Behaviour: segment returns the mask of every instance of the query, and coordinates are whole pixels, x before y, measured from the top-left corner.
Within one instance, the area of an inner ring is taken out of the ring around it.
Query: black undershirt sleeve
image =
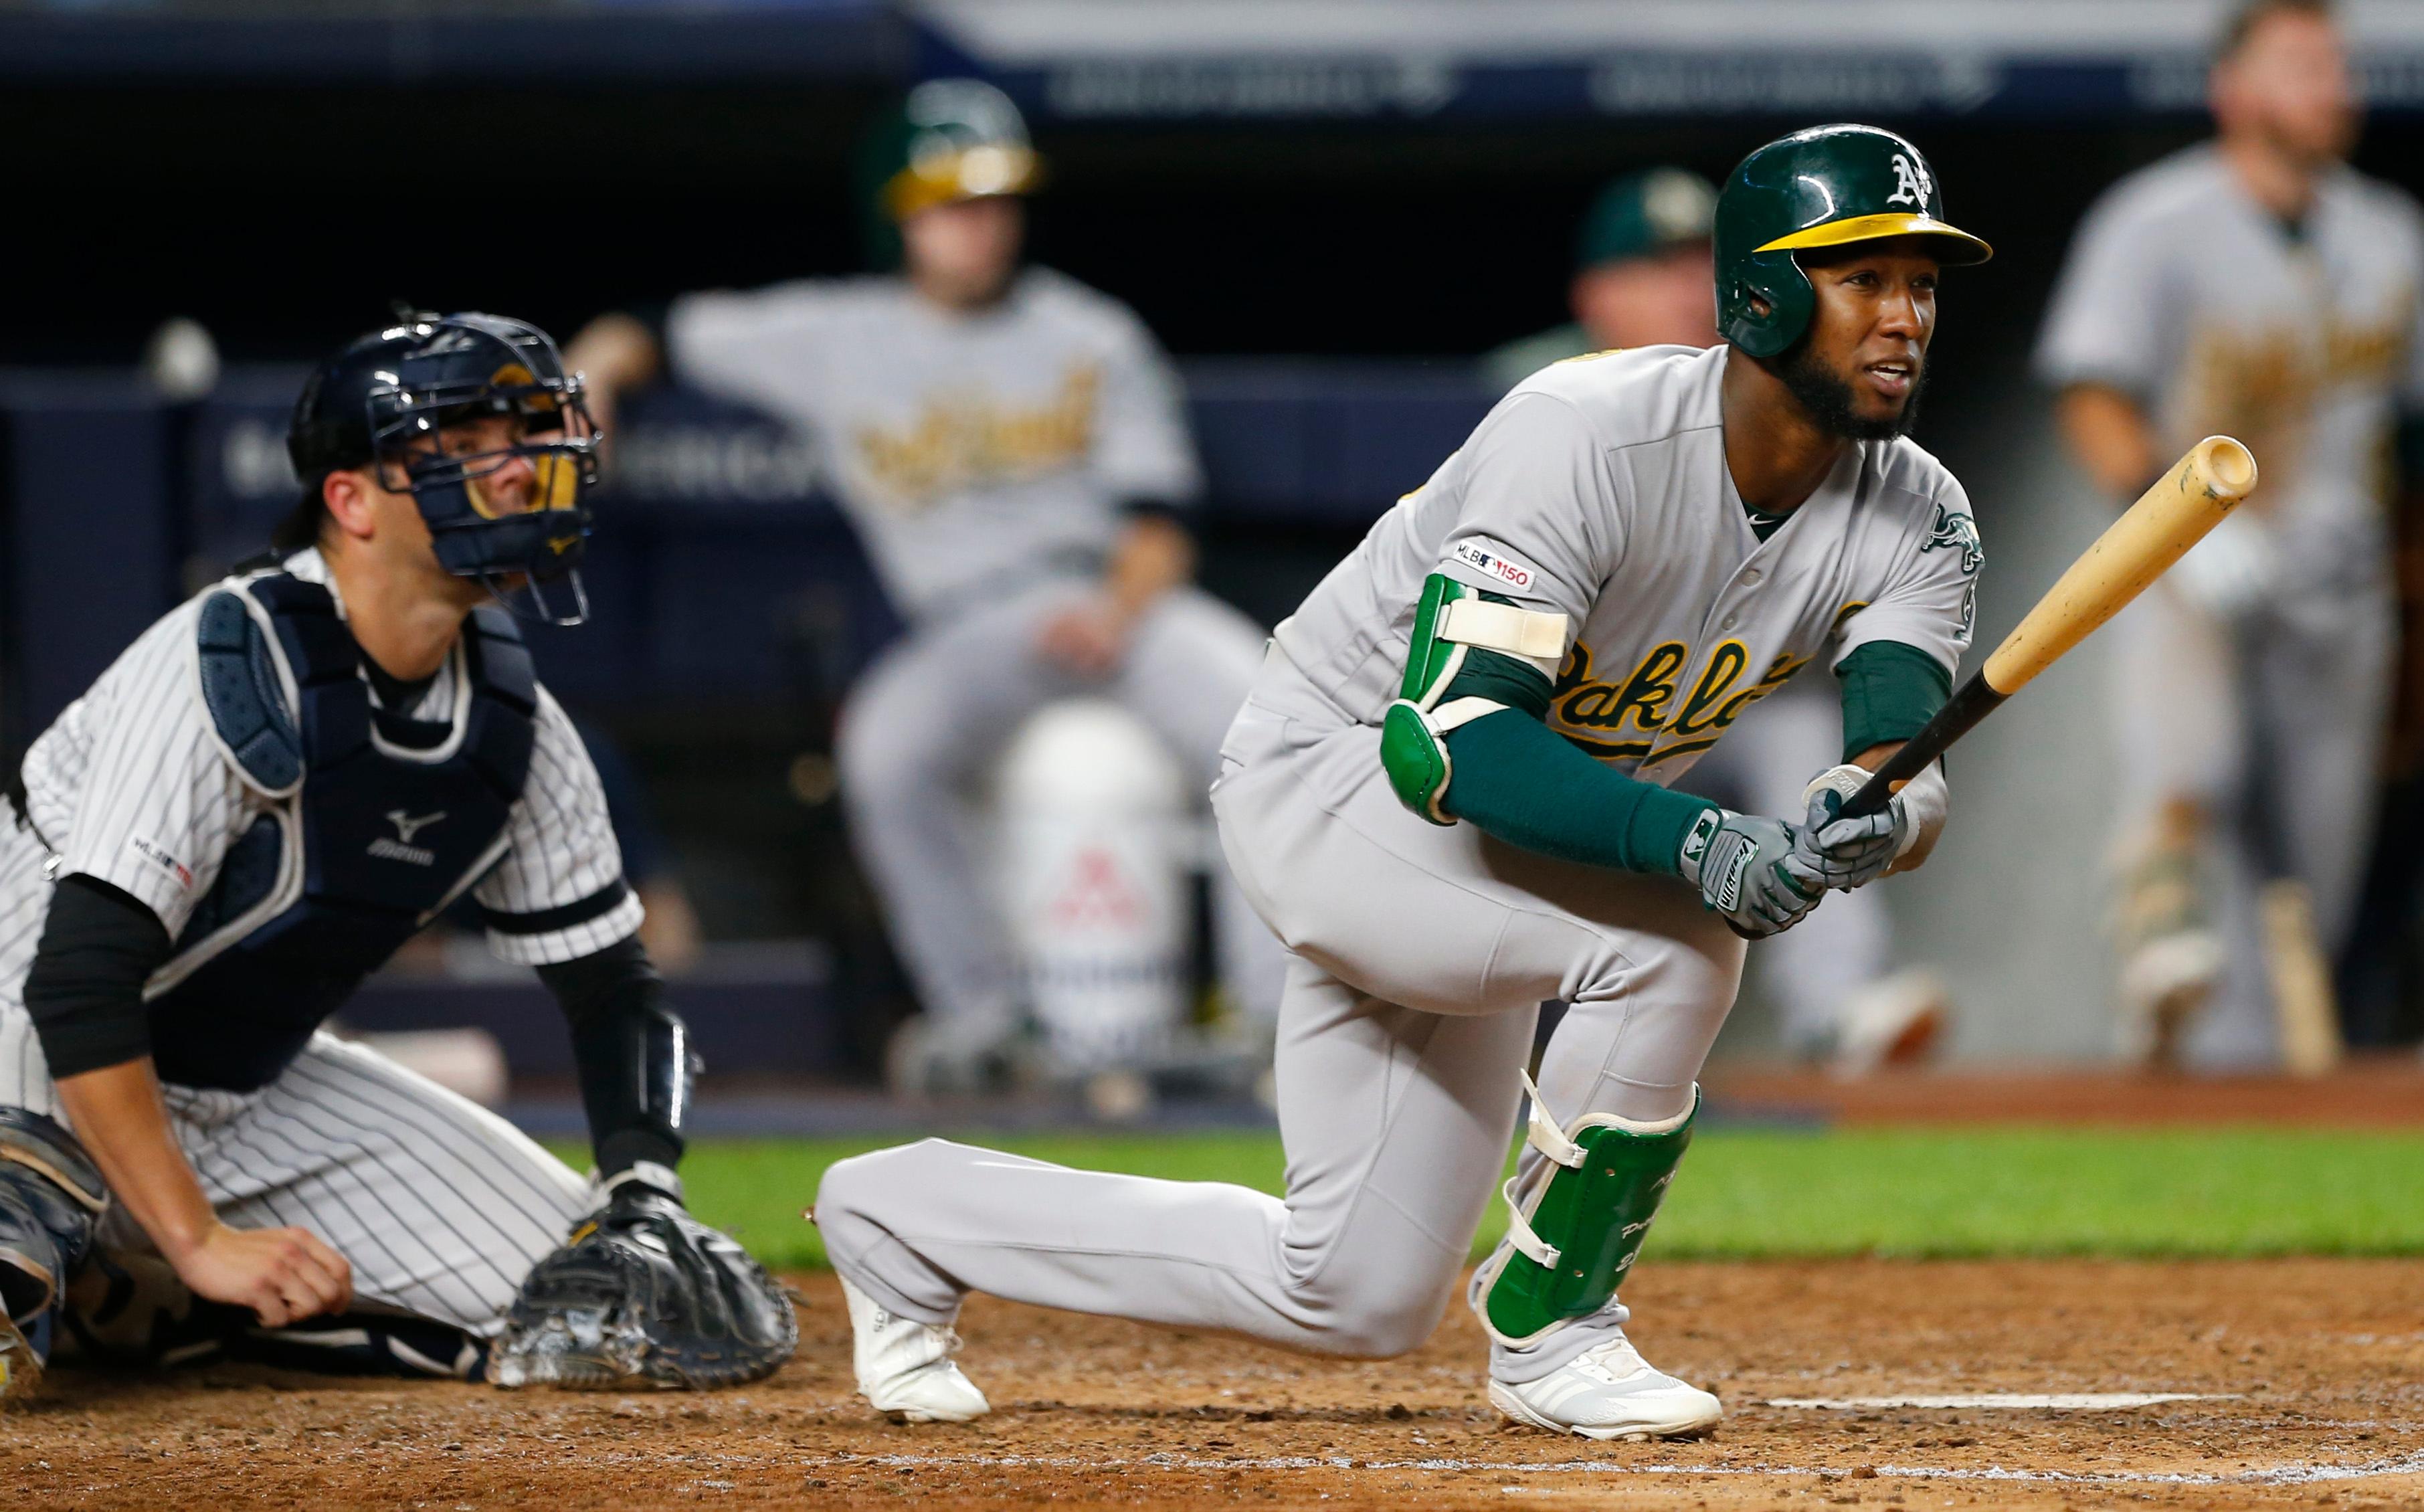
[[[662,1004],[662,981],[636,936],[576,961],[536,967],[540,979],[557,999],[569,1024],[584,1108],[600,1175],[610,1177],[643,1160],[675,1168],[686,1147],[680,1131],[689,1098],[691,1065],[686,1033],[679,1018]]]
[[[171,955],[171,942],[160,919],[147,905],[112,884],[80,873],[64,878],[55,889],[40,942],[24,987],[24,1002],[55,1080],[140,1059],[152,1051],[143,995],[144,983]]]

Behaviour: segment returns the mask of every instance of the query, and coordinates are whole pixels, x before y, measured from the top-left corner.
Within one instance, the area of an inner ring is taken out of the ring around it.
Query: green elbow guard
[[[1435,825],[1451,826],[1456,820],[1440,806],[1452,776],[1452,761],[1443,740],[1431,727],[1418,706],[1411,700],[1401,699],[1389,706],[1381,724],[1380,759],[1395,794],[1410,810]]]
[[[1409,809],[1435,825],[1451,826],[1458,820],[1442,806],[1454,769],[1444,737],[1455,728],[1508,706],[1480,696],[1459,697],[1427,711],[1410,699],[1399,699],[1386,709],[1381,726],[1380,759],[1395,791]]]

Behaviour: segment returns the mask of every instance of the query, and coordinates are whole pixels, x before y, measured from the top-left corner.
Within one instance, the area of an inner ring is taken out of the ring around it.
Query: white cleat
[[[1652,1369],[1619,1333],[1539,1379],[1516,1385],[1492,1379],[1488,1388],[1491,1402],[1510,1419],[1542,1429],[1603,1440],[1696,1436],[1712,1428],[1722,1419],[1722,1406],[1716,1396]]]
[[[844,1278],[841,1285],[853,1332],[853,1364],[859,1392],[875,1409],[899,1423],[969,1422],[990,1412],[990,1402],[953,1362],[962,1344],[952,1329],[901,1317],[888,1312]]]

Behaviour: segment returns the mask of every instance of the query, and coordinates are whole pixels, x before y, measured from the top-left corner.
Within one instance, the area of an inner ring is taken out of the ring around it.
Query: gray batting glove
[[[1799,921],[1822,899],[1825,888],[1795,851],[1801,836],[1796,827],[1778,820],[1713,808],[1703,813],[1687,833],[1679,854],[1679,872],[1699,890],[1705,906],[1724,915],[1730,928],[1748,939],[1778,934]]]
[[[1913,820],[1899,794],[1875,814],[1856,818],[1839,817],[1850,795],[1864,787],[1872,774],[1857,765],[1844,764],[1823,772],[1806,788],[1807,816],[1797,837],[1794,870],[1827,887],[1847,892],[1883,876],[1912,838]]]

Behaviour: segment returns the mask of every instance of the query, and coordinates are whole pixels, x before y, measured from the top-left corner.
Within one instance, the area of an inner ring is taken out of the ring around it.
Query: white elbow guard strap
[[[1417,605],[1400,697],[1388,708],[1382,723],[1381,760],[1395,790],[1410,809],[1432,823],[1450,826],[1455,820],[1440,806],[1453,772],[1443,737],[1455,728],[1507,706],[1484,697],[1464,697],[1441,705],[1439,700],[1463,665],[1469,647],[1478,647],[1518,659],[1554,679],[1564,653],[1569,616],[1483,600],[1475,588],[1436,572],[1427,579]]]

